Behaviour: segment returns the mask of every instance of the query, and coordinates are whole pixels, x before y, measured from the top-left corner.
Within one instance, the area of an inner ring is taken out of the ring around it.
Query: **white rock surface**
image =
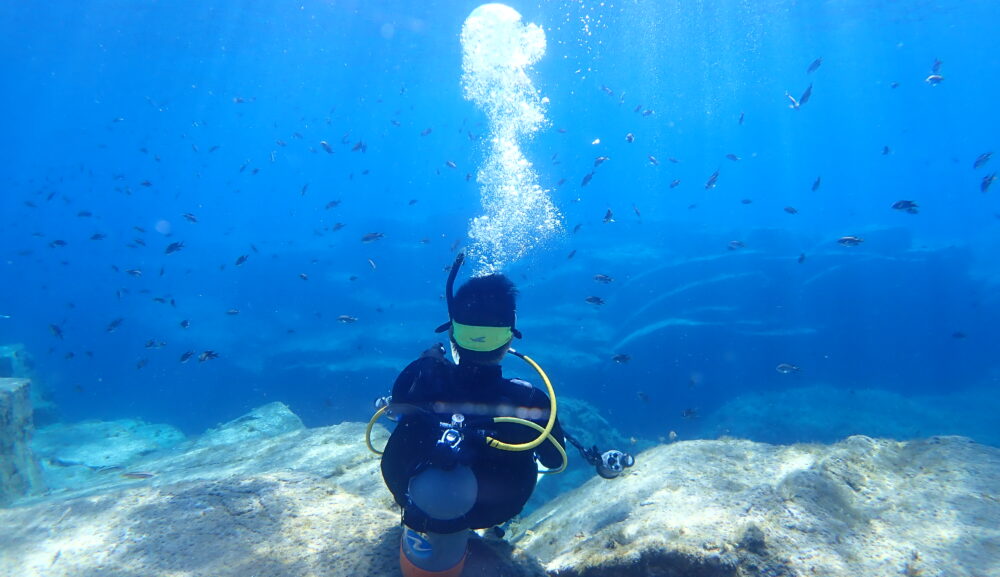
[[[596,478],[549,503],[510,529],[511,546],[495,540],[474,540],[464,576],[497,577],[590,576],[803,577],[817,575],[836,577],[986,577],[1000,574],[1000,450],[954,437],[905,442],[853,437],[835,445],[778,446],[735,440],[681,442],[644,451],[627,475],[611,481]],[[284,406],[269,406],[219,428],[206,442],[204,437],[138,458],[125,468],[103,469],[85,486],[68,486],[44,496],[27,497],[0,513],[0,574],[28,577],[203,577],[398,576],[399,513],[380,477],[379,458],[364,447],[364,423],[347,423],[315,430],[297,427]],[[382,447],[389,433],[380,426],[374,429],[373,445]]]
[[[955,437],[899,442],[856,436],[834,445],[778,446],[735,440],[681,442],[644,451],[629,475],[611,482],[596,479],[543,507],[525,520],[514,538],[514,543],[542,560],[550,573],[562,576],[661,575],[734,576],[921,576],[978,577],[1000,574],[1000,450]]]
[[[0,510],[0,575],[26,577],[134,576],[155,577],[258,577],[397,576],[401,517],[380,475],[379,458],[364,447],[364,423],[346,423],[330,427],[280,432],[281,426],[248,430],[248,423],[292,422],[285,419],[267,419],[261,415],[283,416],[288,408],[270,406],[213,431],[212,442],[194,441],[133,461],[128,468],[104,469],[85,487],[65,487],[55,494],[23,500],[14,508]],[[541,577],[545,574],[534,560],[513,552],[504,542],[475,541],[467,565],[468,575]],[[373,432],[373,445],[383,447],[389,433],[379,425]],[[262,436],[261,429],[276,432],[276,436]]]

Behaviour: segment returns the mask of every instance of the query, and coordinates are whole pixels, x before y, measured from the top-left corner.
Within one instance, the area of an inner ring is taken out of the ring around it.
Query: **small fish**
[[[737,162],[741,160],[741,158],[735,154],[729,153],[730,154],[726,154],[726,158],[732,161]]]
[[[364,142],[359,140],[351,149],[352,152],[356,152],[359,151],[363,153],[367,153],[367,144]]]
[[[711,174],[704,187],[707,190],[713,189],[716,185],[719,175],[719,171],[717,170]]]
[[[306,183],[301,187],[300,192],[300,196],[304,196],[307,192],[309,188],[310,184],[311,183]]]
[[[53,248],[58,247],[64,247],[68,245],[69,244],[65,241],[60,239],[57,239],[50,242],[49,246]]]
[[[640,211],[636,205],[634,204],[633,203],[632,207],[635,214],[640,220],[642,216]]]
[[[377,268],[375,261],[373,259],[369,258],[367,261],[373,271],[375,271]]]
[[[607,284],[611,283],[615,280],[611,276],[604,274],[597,274],[592,278],[597,282]]]
[[[651,109],[644,109],[641,113],[642,117],[647,117],[651,115],[655,114],[655,111]]]
[[[120,326],[123,323],[124,319],[120,317],[111,321],[106,328],[106,332],[112,333],[116,331]]]
[[[305,280],[309,280],[307,273],[301,273],[298,275],[300,279]]]
[[[197,223],[198,221],[197,217],[194,214],[190,213],[183,213],[182,216],[183,218],[192,223]]]
[[[568,260],[573,258],[577,252],[577,250],[576,249],[572,249],[568,254],[566,258]]]
[[[994,180],[997,180],[997,175],[994,171],[994,173],[984,176],[981,181],[980,188],[982,193],[987,193]]]
[[[916,214],[919,212],[917,203],[915,201],[907,200],[901,200],[894,202],[891,206],[892,209],[904,211],[910,214]]]
[[[694,408],[685,408],[681,413],[681,417],[685,419],[695,419],[699,417],[698,409]]]
[[[745,113],[741,111],[738,118],[738,124],[740,125],[744,125]]]
[[[808,102],[811,97],[812,90],[813,84],[812,86],[811,82],[807,88],[800,97],[798,101],[798,106],[804,105]]]
[[[845,246],[852,247],[860,245],[865,239],[851,235],[847,235],[849,236],[844,236],[838,239],[837,242],[838,243]]]
[[[740,200],[741,204],[747,205],[752,204],[753,200],[749,198],[745,198]]]
[[[935,58],[934,62],[932,63],[931,70],[933,74],[939,74],[941,70],[941,67],[943,63],[940,59]]]
[[[587,303],[599,306],[605,304],[605,301],[601,298],[597,296],[589,296],[584,299]]]
[[[608,160],[610,160],[610,157],[604,156],[599,156],[595,158],[593,167],[594,166],[596,168]]]
[[[635,139],[634,134],[630,132],[625,135],[625,141],[628,143],[633,143]]]
[[[783,210],[787,213],[793,215],[798,214],[798,210],[794,207],[790,206],[786,206]]]
[[[234,309],[228,309],[225,313],[226,315],[233,316],[239,315],[240,313],[239,309],[232,308]]]
[[[204,361],[215,359],[220,356],[212,350],[207,350],[199,354],[198,358],[199,362],[206,362]]]
[[[816,179],[812,185],[811,190],[814,192],[818,190],[820,188],[821,184],[821,177],[819,176],[818,175]]]
[[[800,105],[798,101],[788,92],[786,90],[785,94],[786,98],[790,101],[789,108],[794,109],[798,109]]]
[[[623,354],[619,353],[620,354],[615,354],[611,359],[615,362],[621,364],[627,363],[631,358],[631,356],[627,354]]]
[[[582,223],[577,223],[572,230],[573,235],[574,234],[578,232],[582,227],[583,226]]]
[[[165,250],[165,254],[171,254],[178,251],[182,250],[184,247],[184,243],[185,242],[181,241],[171,243],[167,246]]]
[[[333,154],[335,152],[334,151],[331,146],[327,141],[323,140],[322,139],[319,143],[325,152],[329,154]]]
[[[59,326],[54,324],[50,324],[49,327],[50,333],[58,339],[62,340],[64,339],[64,335],[62,330]]]
[[[341,200],[332,200],[328,202],[327,202],[325,206],[324,205],[325,210],[329,210],[338,206],[341,204]]]
[[[822,57],[818,57],[809,65],[806,72],[810,74],[816,71],[822,64],[823,59]]]
[[[445,163],[446,166],[453,169],[457,168],[457,164],[453,161],[449,160],[448,159]]]
[[[235,261],[235,266],[240,266],[244,264],[248,259],[248,255],[244,254],[238,257]]]
[[[891,150],[889,146],[885,145],[880,153],[884,156],[891,154]]]
[[[652,155],[648,155],[647,158],[649,162],[652,166],[658,166],[659,162],[656,158],[656,157]]]
[[[584,176],[581,182],[581,187],[584,187],[588,185],[592,179],[594,174],[594,172],[590,172]]]
[[[420,132],[420,136],[426,136],[432,133],[433,128],[426,128]]]
[[[963,339],[967,338],[967,337],[966,333],[959,331],[955,331],[957,332],[953,332],[951,336],[956,339]]]
[[[797,263],[800,264],[804,263],[806,259],[806,254],[801,252],[797,259]]]
[[[121,477],[128,479],[137,479],[135,480],[143,479],[147,479],[153,477],[154,473],[135,471],[130,471],[128,472],[121,473]]]
[[[340,315],[337,317],[337,321],[346,324],[352,324],[358,320],[356,317],[348,315]]]
[[[190,321],[185,319],[185,320],[180,321],[179,326],[184,329],[186,329],[190,327]]]
[[[185,363],[193,357],[195,353],[195,351],[187,351],[181,355],[179,362],[181,363]]]
[[[361,242],[366,243],[370,243],[384,238],[384,233],[378,232],[373,232],[365,234],[361,238]]]
[[[141,358],[137,361],[136,365],[136,369],[139,370],[143,368],[148,365],[149,359],[145,358]]]
[[[102,240],[106,238],[106,235],[102,233],[94,233],[90,238],[90,240]]]
[[[77,217],[89,217],[93,216],[92,212],[86,210],[82,210],[77,213]]]
[[[728,250],[736,250],[744,248],[746,246],[744,242],[739,240],[731,240],[727,246]]]
[[[144,348],[149,349],[158,349],[162,348],[166,346],[166,342],[162,341],[158,341],[151,339],[146,341]]]
[[[649,395],[643,391],[638,391],[637,393],[637,397],[641,402],[645,403],[649,403],[650,399]]]
[[[985,193],[990,191],[990,187],[997,178],[997,173],[994,172],[993,174],[987,174],[979,184],[979,188],[980,192]]]
[[[776,371],[782,374],[786,374],[797,373],[801,371],[800,367],[793,364],[787,363],[779,363],[775,368]]]
[[[672,189],[676,188],[681,183],[680,179],[675,179],[670,183],[669,188]]]
[[[978,156],[974,162],[973,167],[974,169],[978,169],[985,165],[990,159],[992,155],[992,152],[984,152]]]
[[[936,74],[932,74],[925,78],[926,83],[932,86],[936,86],[940,84],[944,79],[943,75]]]
[[[604,223],[611,223],[615,222],[615,221],[613,217],[613,211],[609,208],[607,210],[603,220]]]

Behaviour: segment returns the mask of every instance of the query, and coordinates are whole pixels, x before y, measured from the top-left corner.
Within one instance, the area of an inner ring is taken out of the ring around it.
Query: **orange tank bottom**
[[[448,569],[440,571],[428,571],[420,568],[413,564],[407,557],[404,552],[401,543],[400,548],[400,565],[401,571],[404,577],[459,577],[463,570],[467,555],[463,555],[462,559],[454,566]]]

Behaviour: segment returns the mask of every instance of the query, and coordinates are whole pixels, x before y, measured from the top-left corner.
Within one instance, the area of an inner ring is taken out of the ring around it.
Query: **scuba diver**
[[[443,345],[437,344],[407,366],[396,379],[390,396],[376,400],[377,411],[365,432],[369,449],[379,454],[370,443],[371,427],[385,413],[398,422],[382,452],[381,467],[383,479],[402,510],[403,533],[400,548],[400,566],[404,577],[458,577],[466,561],[470,530],[496,528],[520,513],[533,492],[539,473],[561,472],[566,466],[565,442],[570,441],[604,478],[613,478],[635,462],[631,456],[618,450],[601,453],[596,446],[587,449],[564,432],[557,418],[556,398],[548,377],[533,360],[511,348],[512,339],[522,337],[516,326],[516,287],[501,273],[470,279],[453,293],[454,282],[465,256],[458,254],[445,286],[450,320],[435,331],[448,333],[453,362],[446,359]],[[547,388],[548,394],[525,381],[503,377],[500,364],[507,353],[520,357],[537,371]]]

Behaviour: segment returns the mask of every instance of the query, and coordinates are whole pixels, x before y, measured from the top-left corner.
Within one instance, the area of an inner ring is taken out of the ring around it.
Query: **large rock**
[[[105,472],[120,470],[145,456],[160,450],[175,446],[184,440],[184,434],[169,425],[147,423],[133,418],[111,421],[92,420],[75,423],[58,423],[39,428],[32,439],[31,447],[40,462],[46,487],[51,491],[56,491],[90,486],[102,479]]]
[[[854,437],[835,445],[776,446],[744,441],[691,441],[656,447],[640,454],[635,467],[617,480],[595,479],[545,505],[510,531],[511,544],[487,539],[474,541],[464,576],[499,577],[583,576],[638,575],[714,577],[771,576],[1000,576],[1000,450],[957,438],[939,438],[903,443]],[[24,499],[0,513],[0,575],[56,577],[110,575],[164,577],[299,577],[353,575],[398,577],[399,512],[381,479],[378,457],[364,448],[364,423],[347,423],[319,429],[298,428],[285,407],[271,406],[226,424],[210,436],[140,457],[123,468],[103,468],[89,485]],[[372,445],[383,447],[389,432],[375,426]]]
[[[367,451],[364,441],[365,424],[349,423],[318,429],[296,428],[282,408],[271,406],[222,426],[200,442],[194,441],[133,461],[127,469],[105,469],[90,487],[67,488],[57,495],[24,500],[14,508],[0,510],[0,575],[59,577],[98,575],[165,577],[197,576],[230,577],[317,577],[357,575],[399,577],[400,514],[381,478],[378,456]],[[544,577],[545,573],[534,559],[518,553],[501,541],[475,541],[466,573],[484,576]],[[383,447],[389,434],[383,427],[373,430],[373,446]],[[281,421],[293,429],[282,432]],[[253,423],[266,426],[246,428]]]
[[[947,575],[952,577],[1000,575],[1000,450],[957,437],[898,442],[856,436],[834,445],[777,446],[734,440],[681,442],[642,452],[630,474],[614,481],[594,480],[549,504],[524,520],[513,542],[542,560],[551,574],[588,577],[638,575],[718,577],[755,576],[884,576]]]
[[[39,469],[30,449],[30,442],[33,430],[32,407],[30,400],[30,380],[15,378],[0,378],[0,506],[4,506],[16,498],[41,489],[43,485]]]

